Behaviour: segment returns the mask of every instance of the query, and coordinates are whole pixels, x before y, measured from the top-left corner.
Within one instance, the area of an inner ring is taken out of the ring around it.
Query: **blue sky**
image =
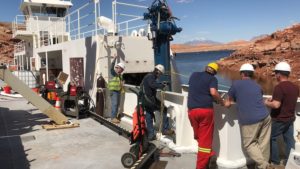
[[[201,39],[212,40],[220,42],[228,42],[238,40],[248,40],[255,36],[265,34],[269,34],[275,31],[300,22],[300,14],[299,10],[300,4],[300,0],[167,0],[170,6],[174,15],[181,20],[177,21],[177,25],[183,28],[182,32],[174,37],[174,43],[180,43],[192,40],[197,40]],[[22,0],[7,0],[4,5],[0,5],[0,21],[12,21],[15,15],[19,13],[19,5]],[[111,9],[111,0],[102,0],[103,4],[101,8],[102,13],[109,13]],[[148,6],[154,0],[118,0],[124,2],[137,3]],[[77,8],[89,0],[73,0],[74,8]]]

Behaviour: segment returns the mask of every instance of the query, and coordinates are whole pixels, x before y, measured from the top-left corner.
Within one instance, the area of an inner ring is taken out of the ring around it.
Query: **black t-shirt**
[[[212,75],[206,72],[194,72],[191,76],[189,80],[188,102],[188,107],[189,109],[200,108],[213,108],[213,98],[211,94],[210,93],[210,88],[215,88],[217,91],[218,87],[218,83],[216,78]]]
[[[274,120],[279,121],[284,121],[282,122],[290,121],[294,121],[295,119],[295,109],[297,102],[297,101],[299,94],[299,89],[296,85],[289,81],[283,81],[276,85],[274,89],[272,99],[277,101],[281,102],[281,106],[277,109],[272,109],[271,112],[271,116]]]

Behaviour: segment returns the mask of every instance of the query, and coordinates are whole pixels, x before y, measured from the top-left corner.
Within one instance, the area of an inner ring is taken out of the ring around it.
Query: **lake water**
[[[185,53],[180,53],[176,54],[175,60],[179,76],[182,84],[188,84],[188,81],[191,74],[196,71],[203,71],[206,65],[211,62],[218,60],[225,57],[227,57],[234,51],[211,51],[209,52],[205,52]],[[228,90],[232,83],[232,80],[222,75],[217,74],[219,75],[215,76],[217,77],[219,84],[219,89],[224,90]]]
[[[175,59],[175,61],[177,69],[181,82],[181,84],[188,84],[188,81],[190,76],[192,72],[199,71],[203,71],[206,65],[211,62],[216,61],[222,58],[227,57],[234,51],[211,51],[210,52],[206,52],[184,53],[177,53]],[[220,72],[215,76],[218,80],[220,90],[228,90],[230,87],[233,81],[240,78],[239,72],[235,72],[229,71],[227,72]],[[264,92],[264,94],[272,94],[272,90],[276,82],[271,78],[265,79],[267,78],[256,78],[255,80],[261,85]]]

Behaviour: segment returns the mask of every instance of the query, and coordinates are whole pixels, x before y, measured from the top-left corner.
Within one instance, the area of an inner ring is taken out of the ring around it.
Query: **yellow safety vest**
[[[121,91],[122,87],[122,75],[118,76],[114,76],[111,80],[110,78],[108,85],[108,89],[111,91]]]

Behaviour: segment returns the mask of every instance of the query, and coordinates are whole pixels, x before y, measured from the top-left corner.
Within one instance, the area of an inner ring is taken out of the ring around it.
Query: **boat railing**
[[[57,1],[68,2],[72,2],[72,0],[54,0]],[[26,0],[21,0],[21,3],[24,3],[25,1]],[[28,1],[29,0],[27,0],[27,1]]]
[[[143,19],[144,17],[140,14],[144,12],[148,7],[145,6],[128,3],[118,2],[114,0],[112,6],[113,4],[113,21],[116,26],[117,30],[116,31],[118,35],[129,36],[129,35],[138,36],[144,36],[147,29],[148,32],[148,30],[149,24],[144,21]],[[139,11],[138,14],[131,13],[127,13],[127,11],[133,11],[131,10],[135,10]],[[117,12],[117,9],[121,9],[119,10]]]
[[[31,33],[36,30],[38,29],[38,27],[37,23],[30,22],[31,19],[36,20],[37,20],[37,16],[20,15],[17,15],[14,20],[12,24],[13,37],[14,36],[16,36],[17,31],[26,31]]]
[[[86,3],[77,9],[71,12],[64,17],[33,16],[17,15],[12,25],[14,37],[19,34],[29,36],[35,36],[36,44],[36,48],[44,46],[47,46],[56,44],[71,40],[74,40],[84,38],[91,36],[102,35],[107,35],[105,34],[113,35],[130,36],[128,35],[142,36],[146,35],[146,29],[148,32],[149,26],[140,14],[145,11],[148,7],[134,4],[118,2],[115,0],[112,3],[112,22],[115,26],[113,32],[108,32],[102,25],[98,23],[98,19],[101,15],[100,10],[101,1],[93,1],[91,0]],[[128,10],[129,11],[134,13],[133,14],[129,14]],[[138,14],[134,14],[135,11]]]

